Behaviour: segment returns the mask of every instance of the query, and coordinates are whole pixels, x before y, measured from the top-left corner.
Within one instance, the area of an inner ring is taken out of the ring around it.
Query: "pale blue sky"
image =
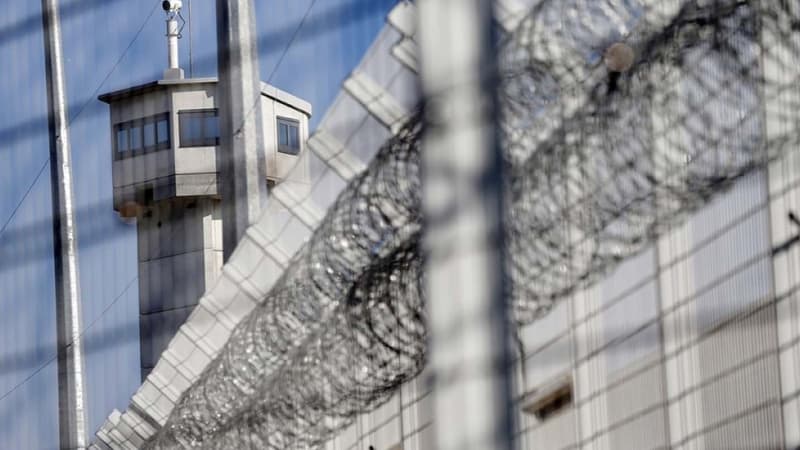
[[[97,94],[160,78],[166,59],[163,16],[159,0],[63,0],[62,19],[70,109],[76,197],[78,216],[84,327],[92,325],[85,335],[91,432],[95,431],[113,408],[123,409],[139,383],[138,304],[135,228],[119,222],[111,207],[111,174],[107,106],[96,100]],[[57,448],[55,340],[49,170],[46,131],[46,99],[39,1],[4,0],[0,24],[0,61],[4,61],[0,85],[0,267],[0,448],[39,449]],[[341,83],[375,37],[396,0],[318,0],[277,69],[277,63],[312,0],[255,0],[260,39],[261,71],[264,81],[273,73],[271,84],[312,102],[315,113],[311,126],[316,125],[335,95]],[[216,75],[214,0],[192,0],[195,77]],[[188,32],[181,42],[181,65],[188,70]],[[141,27],[141,34],[125,52]],[[29,378],[13,392],[8,391]]]

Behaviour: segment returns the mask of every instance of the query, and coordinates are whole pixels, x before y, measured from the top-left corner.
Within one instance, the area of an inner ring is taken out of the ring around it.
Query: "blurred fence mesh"
[[[791,1],[553,0],[539,2],[530,15],[499,43],[502,142],[509,168],[507,225],[514,319],[521,326],[545,314],[558,300],[610,271],[622,260],[640,251],[667,227],[684,219],[734,182],[798,145],[796,118],[800,7]],[[404,383],[416,377],[425,365],[426,340],[424,279],[420,249],[420,137],[424,129],[424,113],[415,113],[383,146],[365,170],[350,181],[265,299],[237,326],[225,347],[181,398],[167,422],[146,447],[259,448],[317,448],[361,414],[384,402]]]

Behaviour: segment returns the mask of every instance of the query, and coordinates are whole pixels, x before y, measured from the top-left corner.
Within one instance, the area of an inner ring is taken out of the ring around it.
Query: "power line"
[[[138,275],[132,278],[126,285],[120,294],[115,297],[113,301],[87,326],[80,333],[79,337],[83,337],[90,329],[94,327],[101,318],[110,311],[113,306],[123,297],[138,279]],[[57,359],[57,355],[54,355],[21,381],[0,397],[0,402],[1,402],[29,381],[45,368]],[[71,341],[68,345],[72,345]]]
[[[34,187],[37,183],[49,162],[49,157],[41,167],[19,202],[17,204],[14,208],[11,214],[4,224],[0,230],[0,238],[2,236],[20,208]]]
[[[294,31],[289,41],[283,50],[275,66],[267,79],[267,83],[270,83],[275,74],[282,63],[285,56],[295,41],[300,31],[304,25],[311,12],[317,1],[318,0],[312,0],[312,1]]]
[[[347,5],[341,5],[327,9],[321,13],[309,18],[304,25],[307,31],[298,34],[295,40],[299,42],[331,31],[333,26],[328,18],[340,16],[345,12],[354,12],[345,18],[338,21],[335,26],[344,27],[369,17],[369,15],[383,10],[381,2],[372,0],[350,0]],[[0,139],[7,144],[12,143],[23,135],[16,132],[23,129],[24,134],[33,134],[33,130],[37,129],[43,117],[21,124],[8,127],[0,128]],[[286,26],[271,32],[260,35],[257,40],[259,54],[263,55],[279,48],[275,41],[291,32],[295,32],[293,28]],[[209,55],[194,61],[196,66],[213,62],[216,65],[216,60]],[[86,102],[90,102],[95,99],[90,97]]]
[[[269,84],[282,63],[285,56],[291,48],[310,14],[317,1],[318,0],[312,0],[300,21],[294,30],[290,39],[284,47],[280,57],[267,80]],[[248,110],[243,121],[231,131],[233,135],[237,134],[244,126],[245,122],[249,119],[250,115],[254,112],[260,101],[260,97]]]
[[[0,46],[26,35],[34,33],[42,23],[40,12],[37,12],[26,17],[21,18],[15,22],[0,28]],[[66,2],[59,9],[62,22],[81,15],[94,9],[102,1],[106,7],[110,4],[121,2],[123,0],[74,0],[76,1]]]
[[[70,120],[69,124],[72,125],[81,115],[93,98],[107,81],[130,50],[153,15],[160,1],[156,1],[145,19],[116,62],[106,74],[94,91],[91,97],[85,102],[74,116]],[[36,184],[50,161],[49,156],[43,163],[36,176],[21,199],[17,204],[9,217],[0,230],[0,238],[6,230],[20,208],[25,201]],[[138,279],[138,274],[128,283],[124,289],[103,311],[99,316],[80,333],[80,338],[90,329],[115,305],[130,288],[134,281]],[[50,364],[57,359],[57,355],[52,357],[25,378],[11,389],[0,397],[0,402],[29,381]]]
[[[161,1],[156,1],[149,13],[137,31],[120,56],[95,89],[93,93],[70,119],[69,124],[71,125],[80,117],[124,59],[144,29],[156,10]],[[267,81],[270,82],[280,67],[285,57],[295,42],[318,0],[312,0],[283,50]],[[0,230],[1,238],[21,206],[25,201],[36,184],[50,161],[48,157],[44,162],[26,192],[15,207],[11,215]],[[93,327],[124,295],[138,278],[138,275],[131,279],[120,294],[86,327],[80,333],[81,337]],[[56,360],[57,356],[53,356],[32,372],[25,378],[0,397],[0,402],[24,385],[49,365]]]
[[[156,1],[153,6],[148,15],[143,22],[132,39],[128,44],[125,49],[112,67],[106,74],[103,79],[93,92],[92,96],[81,106],[76,114],[68,121],[71,126],[81,115],[113,73],[127,54],[153,15],[160,2]],[[0,230],[0,237],[1,237],[15,216],[21,206],[25,201],[38,181],[50,161],[49,155],[41,166],[37,174],[25,193],[19,201],[6,221]]]
[[[142,23],[132,39],[128,44],[120,56],[90,96],[79,109],[77,114],[70,120],[70,125],[78,118],[89,104],[94,101],[99,92],[122,61],[130,50],[135,42],[141,34],[147,24],[160,4],[160,1],[156,1],[150,11],[148,15]]]
[[[72,125],[82,114],[88,106],[95,98],[100,90],[117,68],[140,35],[161,2],[156,1],[149,13],[130,42],[112,67],[108,72],[89,98],[82,104],[78,111],[70,120],[69,124]],[[291,38],[283,49],[281,54],[267,81],[269,83],[273,78],[291,48],[297,40],[301,30],[305,25],[312,11],[318,0],[312,0],[300,21],[293,31]],[[32,188],[41,176],[49,161],[49,156],[43,163],[37,175],[28,190],[19,201],[12,214],[0,230],[0,237],[1,237],[13,218],[17,211],[27,198]],[[250,110],[255,109],[255,104]]]

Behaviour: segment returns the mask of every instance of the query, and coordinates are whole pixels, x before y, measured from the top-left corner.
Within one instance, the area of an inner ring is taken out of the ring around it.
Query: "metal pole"
[[[42,0],[42,6],[48,109],[52,203],[56,309],[57,313],[57,348],[59,411],[59,432],[61,449],[84,449],[88,445],[87,438],[85,382],[85,364],[83,358],[80,293],[77,254],[77,233],[75,221],[68,117],[59,14],[57,0]]]
[[[504,194],[501,155],[497,140],[496,84],[492,22],[492,2],[488,0],[418,0],[422,87],[424,95],[426,128],[423,143],[423,203],[426,225],[424,243],[426,254],[431,366],[434,386],[434,448],[439,450],[490,449],[512,449],[511,378],[511,354],[504,270]]]
[[[189,46],[188,50],[189,64],[189,78],[193,78],[193,47],[192,24],[192,1],[190,0],[187,2],[188,10],[188,24]]]
[[[175,70],[179,69],[178,40],[179,33],[178,30],[178,23],[174,15],[172,15],[166,20],[168,43],[168,70]]]
[[[217,20],[218,74],[217,102],[219,109],[221,142],[217,157],[219,175],[218,184],[222,199],[223,243],[224,261],[228,259],[247,228],[259,217],[262,204],[266,199],[266,175],[262,113],[260,98],[261,94],[256,34],[252,0],[216,0]]]

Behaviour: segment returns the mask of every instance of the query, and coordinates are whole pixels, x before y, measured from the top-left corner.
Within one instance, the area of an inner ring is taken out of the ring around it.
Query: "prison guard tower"
[[[213,283],[221,271],[223,261],[221,199],[218,193],[217,155],[220,139],[216,101],[216,78],[185,78],[178,62],[180,1],[164,1],[164,9],[167,14],[167,29],[169,66],[164,72],[163,79],[100,95],[98,99],[110,105],[110,114],[114,209],[125,221],[135,221],[137,228],[138,252],[139,317],[142,379],[150,372],[174,335],[192,311],[202,295]],[[283,182],[296,164],[305,165],[306,170],[292,171],[299,187],[308,183],[308,162],[304,150],[311,108],[309,103],[262,82],[261,91],[267,184],[271,186]]]

